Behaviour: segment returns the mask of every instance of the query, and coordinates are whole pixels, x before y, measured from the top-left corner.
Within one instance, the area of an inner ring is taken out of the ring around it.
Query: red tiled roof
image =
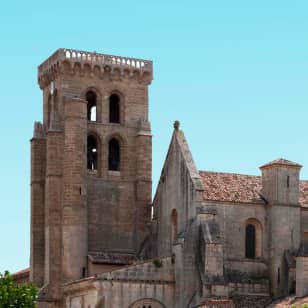
[[[25,268],[27,269],[24,269],[20,271],[16,272],[12,274],[13,280],[13,281],[19,283],[17,282],[29,281],[30,275],[30,268]]]
[[[235,203],[257,203],[264,204],[265,200],[261,196],[262,180],[260,176],[244,175],[240,174],[200,171],[199,173],[202,179],[204,188],[203,196],[204,200],[209,201],[234,202]],[[300,181],[300,194],[299,203],[304,207],[308,207],[308,181]]]
[[[261,177],[257,176],[245,175],[229,173],[208,172],[204,171],[199,171],[200,175],[202,179],[204,187],[203,197],[205,200],[218,201],[232,202],[247,203],[265,203],[260,196],[259,193],[261,189]]]
[[[27,275],[29,275],[30,271],[30,268],[26,268],[26,269],[21,270],[12,274],[12,276]]]
[[[308,181],[300,181],[300,192],[299,203],[304,207],[308,207]]]

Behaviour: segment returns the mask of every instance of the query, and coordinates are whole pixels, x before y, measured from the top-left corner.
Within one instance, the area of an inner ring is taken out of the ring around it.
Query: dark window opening
[[[171,235],[171,241],[172,243],[176,240],[178,232],[178,219],[177,210],[175,209],[173,209],[171,213],[171,228],[172,226]]]
[[[96,109],[97,98],[96,94],[92,91],[88,91],[86,95],[86,99],[88,103],[87,106],[87,119],[90,121],[96,121]]]
[[[97,153],[98,151],[96,138],[93,136],[88,136],[87,141],[87,168],[90,170],[97,170],[98,153]]]
[[[120,167],[120,147],[118,141],[114,138],[109,141],[109,151],[108,162],[109,170],[115,171],[119,171]]]
[[[82,278],[85,278],[86,276],[86,268],[84,267],[82,267]]]
[[[280,283],[280,268],[278,268],[277,275],[277,282],[279,286]]]
[[[120,123],[120,97],[116,94],[112,94],[109,99],[109,122],[112,123]]]
[[[289,189],[290,183],[290,176],[287,176],[287,186]]]
[[[246,227],[246,243],[245,254],[246,258],[254,259],[255,257],[256,237],[256,233],[255,228],[253,225],[249,224]]]

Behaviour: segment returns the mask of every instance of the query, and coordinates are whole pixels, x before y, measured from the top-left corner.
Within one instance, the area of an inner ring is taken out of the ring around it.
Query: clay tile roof
[[[14,282],[15,281],[19,281],[24,279],[25,280],[29,280],[30,274],[30,268],[25,268],[27,269],[24,269],[20,271],[16,272],[12,274]]]
[[[12,274],[14,276],[22,275],[26,275],[30,273],[30,268],[26,268],[26,269],[21,270]]]
[[[203,200],[208,201],[233,202],[236,203],[258,203],[265,204],[265,199],[261,196],[262,178],[259,176],[248,175],[229,173],[224,173],[203,171],[199,171],[203,184],[204,189],[203,194]],[[299,202],[302,207],[308,207],[308,181],[300,180],[300,193]]]
[[[292,161],[281,158],[274,160],[261,166],[260,168],[262,168],[275,165],[286,166],[290,166],[297,167],[301,168],[302,166],[300,164],[293,162]]]
[[[122,265],[131,264],[137,260],[135,256],[130,254],[113,253],[101,252],[90,252],[88,256],[90,260],[92,263],[101,264],[120,264]]]
[[[199,171],[200,175],[202,179],[204,188],[203,196],[204,200],[211,201],[222,201],[226,202],[247,203],[266,203],[259,194],[261,190],[261,177],[257,176],[245,175],[229,173],[208,172],[204,171]]]

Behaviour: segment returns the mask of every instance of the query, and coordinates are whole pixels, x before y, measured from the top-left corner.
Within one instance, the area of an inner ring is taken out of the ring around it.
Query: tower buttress
[[[300,245],[301,235],[301,217],[299,201],[299,177],[301,165],[284,159],[278,159],[260,167],[262,174],[262,195],[268,203],[266,207],[268,217],[267,222],[269,261],[269,271],[271,283],[271,292],[274,297],[283,296],[288,288],[288,270],[285,264],[284,255],[287,250],[294,251],[298,249]]]
[[[63,280],[67,281],[79,279],[86,275],[87,241],[87,216],[86,193],[86,153],[87,115],[87,101],[77,98],[65,98],[64,103],[64,144],[63,171],[63,196],[62,231],[63,253],[62,270],[63,268]]]
[[[37,121],[34,126],[34,135],[31,141],[31,241],[30,264],[30,280],[35,284],[41,287],[44,282],[44,277],[45,237],[44,233],[45,223],[45,183],[46,161],[46,137],[44,128],[42,124]]]

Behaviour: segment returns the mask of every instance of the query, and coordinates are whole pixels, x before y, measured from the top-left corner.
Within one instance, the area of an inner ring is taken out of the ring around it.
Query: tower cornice
[[[107,76],[112,79],[124,79],[122,78],[134,79],[141,83],[148,85],[150,84],[153,78],[153,68],[152,61],[141,59],[117,56],[85,51],[61,48],[55,52],[45,61],[38,67],[38,82],[41,89],[42,89],[49,85],[51,81],[55,80],[59,73],[64,73],[71,75],[79,74],[81,77],[88,73],[93,77],[103,78]]]

